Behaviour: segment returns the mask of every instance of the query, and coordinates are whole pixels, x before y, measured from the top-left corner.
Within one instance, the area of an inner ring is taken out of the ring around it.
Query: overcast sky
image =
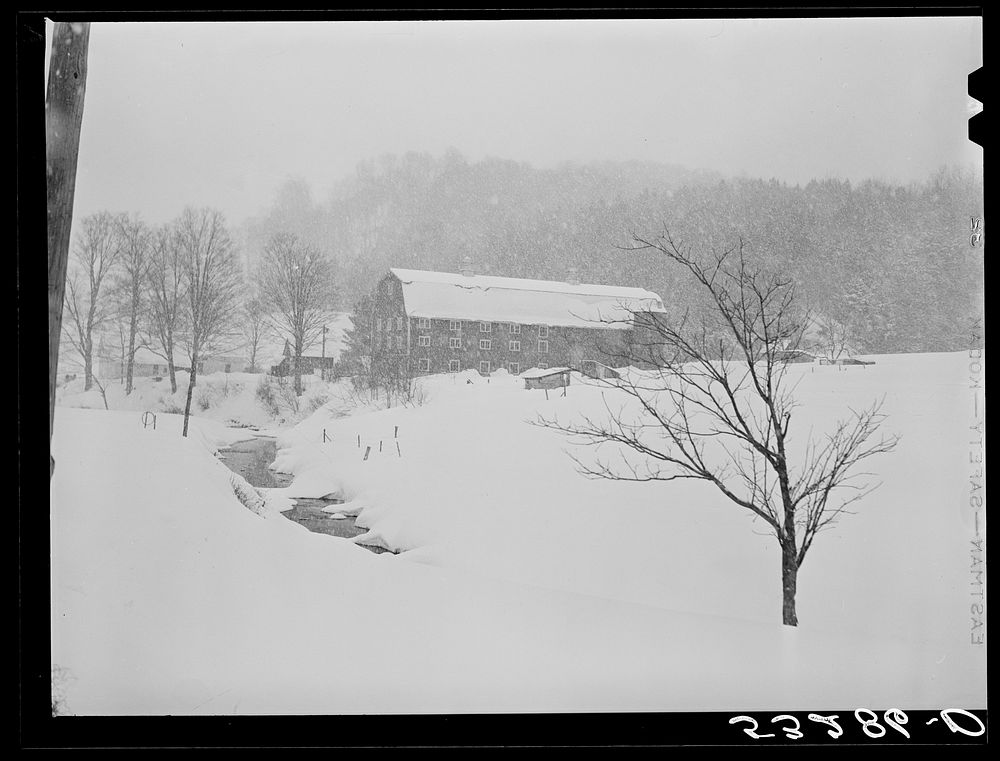
[[[305,178],[319,200],[362,159],[414,150],[439,155],[453,146],[473,161],[491,155],[548,167],[565,160],[644,159],[800,183],[816,178],[920,180],[942,164],[980,164],[982,152],[965,137],[973,105],[967,95],[967,75],[982,64],[982,32],[979,18],[742,20],[221,23],[93,23],[74,217],[100,210],[140,212],[150,222],[164,222],[189,204],[219,207],[235,225],[269,204],[278,186],[289,177]]]

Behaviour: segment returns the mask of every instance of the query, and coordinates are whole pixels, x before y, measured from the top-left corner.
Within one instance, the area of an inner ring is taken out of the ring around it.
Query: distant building
[[[645,289],[579,283],[573,275],[565,282],[474,275],[468,265],[460,274],[393,268],[379,282],[373,296],[368,335],[372,356],[405,358],[413,374],[456,372],[473,368],[484,375],[501,368],[516,375],[530,368],[564,367],[602,377],[605,358],[622,350],[635,336],[634,313],[664,313],[661,297]]]
[[[164,358],[144,347],[137,347],[133,358],[132,373],[134,378],[165,376],[168,372],[167,362]],[[102,346],[96,353],[97,376],[102,379],[117,379],[125,377],[127,364],[122,361],[119,351],[109,350]],[[181,362],[186,363],[186,359]]]
[[[132,372],[134,378],[155,377],[167,377],[169,370],[166,359],[148,348],[140,346],[135,351]],[[199,360],[197,370],[200,376],[215,373],[246,372],[248,361],[240,354],[218,354],[208,356]],[[120,351],[110,350],[103,344],[96,353],[97,377],[104,379],[116,379],[125,377],[127,364],[122,361]],[[190,359],[183,348],[179,346],[174,357],[175,371],[187,372],[190,368]]]
[[[336,357],[308,355],[303,355],[300,359],[299,365],[301,374],[319,373],[324,368],[328,371],[332,369],[336,363]],[[295,357],[288,341],[286,339],[283,351],[283,358],[280,363],[271,367],[270,374],[279,377],[285,377],[293,375],[295,371]]]

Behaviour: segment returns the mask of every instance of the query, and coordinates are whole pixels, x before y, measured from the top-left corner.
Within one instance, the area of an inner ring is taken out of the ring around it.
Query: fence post
[[[399,444],[397,439],[396,445],[398,457],[401,457],[401,454]]]
[[[382,446],[383,444],[382,440],[380,440],[379,445],[379,451],[381,454],[382,450]]]
[[[360,436],[358,433],[357,439],[358,445],[359,450],[361,446],[360,438]]]
[[[366,461],[368,458],[370,453],[371,447],[367,445],[363,460]]]
[[[394,438],[398,438],[398,425],[396,425],[395,428],[394,434]]]

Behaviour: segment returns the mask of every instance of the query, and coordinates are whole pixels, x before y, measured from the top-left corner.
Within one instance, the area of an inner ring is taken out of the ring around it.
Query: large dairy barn
[[[369,329],[373,357],[408,357],[413,374],[455,372],[474,369],[485,375],[502,368],[515,375],[530,368],[567,367],[595,377],[602,377],[606,364],[634,339],[636,314],[664,313],[663,301],[656,293],[640,288],[579,283],[572,271],[565,282],[512,278],[474,274],[467,260],[461,274],[393,268],[380,280],[373,295]]]

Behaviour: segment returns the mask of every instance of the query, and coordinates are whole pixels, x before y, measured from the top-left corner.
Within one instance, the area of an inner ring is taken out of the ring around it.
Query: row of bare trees
[[[125,394],[132,393],[134,362],[137,350],[142,346],[162,357],[168,369],[172,393],[177,391],[177,358],[183,344],[190,368],[184,427],[185,436],[199,358],[212,346],[229,338],[242,300],[244,278],[238,255],[221,212],[206,208],[186,208],[175,221],[153,228],[136,216],[101,212],[82,219],[66,280],[64,338],[82,361],[86,391],[95,384],[94,362],[99,344],[113,327],[117,332]]]
[[[66,281],[63,328],[64,343],[80,357],[86,391],[95,385],[95,364],[101,344],[117,333],[117,354],[126,395],[133,393],[135,354],[142,347],[163,358],[173,393],[177,391],[178,360],[190,369],[185,414],[185,432],[199,361],[212,354],[237,350],[246,353],[251,373],[257,371],[258,353],[265,339],[274,332],[285,336],[294,350],[295,392],[301,394],[301,359],[303,351],[316,340],[326,323],[335,294],[333,264],[316,249],[302,244],[294,235],[277,232],[270,238],[254,272],[246,273],[223,215],[216,210],[187,208],[172,222],[155,228],[134,215],[101,212],[84,218],[78,231]]]

